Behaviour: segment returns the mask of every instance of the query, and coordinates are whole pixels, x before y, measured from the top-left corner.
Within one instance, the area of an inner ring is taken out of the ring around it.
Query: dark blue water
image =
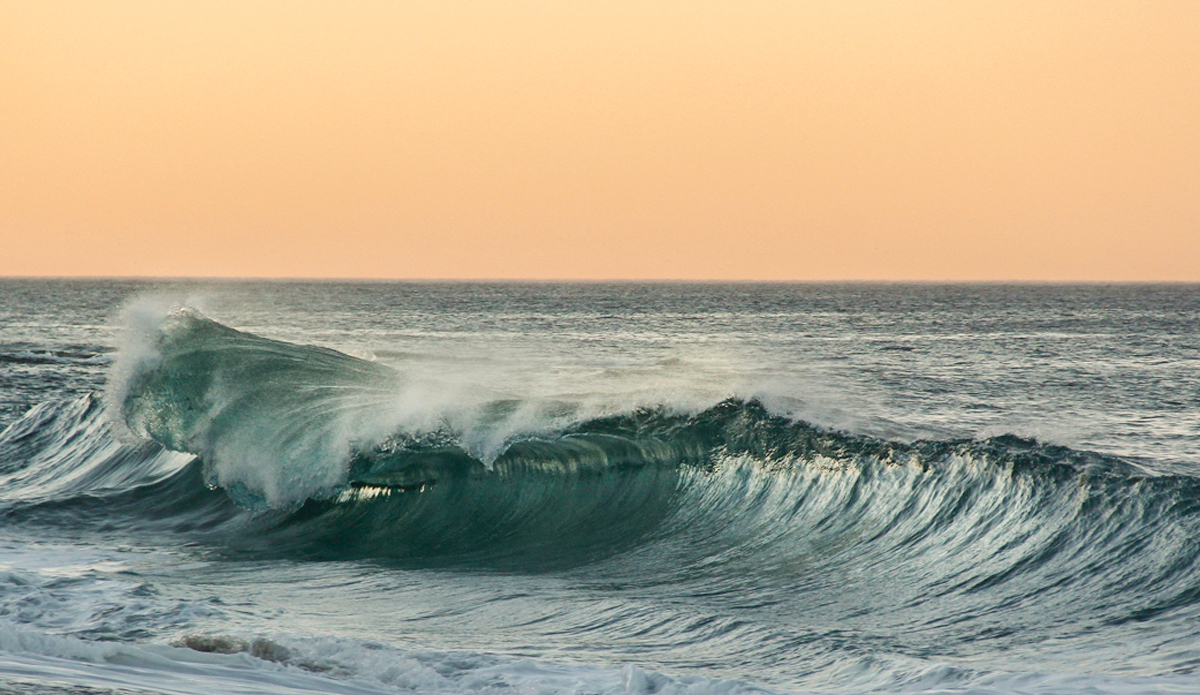
[[[251,283],[0,280],[0,688],[24,691],[270,692],[1200,692],[1200,286]]]

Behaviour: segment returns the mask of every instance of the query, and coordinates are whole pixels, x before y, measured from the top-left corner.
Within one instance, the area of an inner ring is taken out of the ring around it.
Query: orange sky
[[[1048,280],[1200,280],[1200,1],[1071,0],[663,0],[445,0],[414,2],[220,2],[0,0],[0,275],[241,276],[259,277]]]

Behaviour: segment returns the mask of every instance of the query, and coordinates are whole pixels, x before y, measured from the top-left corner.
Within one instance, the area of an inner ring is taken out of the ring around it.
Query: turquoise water
[[[1195,692],[1200,601],[1200,286],[313,283],[6,280],[0,286],[0,656],[0,688],[87,692],[87,688],[158,692]]]

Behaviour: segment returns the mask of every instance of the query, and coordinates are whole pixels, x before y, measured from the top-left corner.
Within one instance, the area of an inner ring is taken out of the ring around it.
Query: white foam
[[[468,653],[401,650],[381,644],[324,638],[253,640],[224,639],[210,642],[234,648],[203,652],[182,646],[98,643],[37,632],[20,626],[0,623],[0,683],[27,681],[71,687],[76,686],[147,690],[182,695],[218,695],[247,693],[357,695],[372,693],[442,693],[453,695],[476,693],[543,693],[547,695],[621,694],[636,695],[732,695],[771,692],[744,682],[692,676],[676,678],[628,664],[620,668],[547,662]]]
[[[108,416],[113,433],[122,440],[129,441],[139,439],[126,425],[122,410],[131,380],[136,374],[152,368],[161,360],[155,336],[170,313],[181,306],[177,298],[166,296],[142,296],[127,304],[122,311],[123,330],[120,334],[116,358],[107,378],[104,397]]]
[[[222,653],[169,645],[100,643],[44,633],[0,622],[0,686],[18,687],[23,683],[44,686],[144,690],[173,695],[309,695],[361,695],[387,693],[489,694],[600,695],[726,695],[790,693],[933,695],[1109,695],[1188,694],[1200,691],[1200,679],[1196,675],[1132,676],[1027,672],[978,673],[943,664],[903,659],[884,669],[876,659],[860,658],[857,675],[846,673],[847,663],[838,672],[852,685],[814,690],[771,688],[743,681],[711,678],[697,675],[673,676],[633,664],[606,666],[550,662],[461,652],[435,652],[401,649],[377,643],[328,638],[222,639],[234,648]]]

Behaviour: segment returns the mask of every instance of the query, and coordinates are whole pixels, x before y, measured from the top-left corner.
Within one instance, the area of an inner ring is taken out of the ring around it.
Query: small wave
[[[41,403],[0,433],[0,517],[9,523],[36,522],[58,529],[68,529],[77,534],[90,523],[111,529],[143,527],[159,535],[169,527],[188,532],[213,528],[236,521],[240,514],[225,494],[208,489],[193,455],[170,451],[153,442],[123,442],[113,436],[100,397],[90,394],[74,399]],[[171,520],[166,528],[161,522]]]
[[[167,451],[152,443],[125,445],[109,436],[109,427],[99,398],[90,393],[76,399],[65,401],[49,401],[36,406],[0,433],[0,501],[27,503],[68,499],[85,494],[101,497],[107,494],[122,493],[134,487],[166,479],[191,460],[190,456]]]
[[[90,347],[44,348],[33,346],[0,346],[0,363],[17,364],[66,364],[89,365],[108,365],[115,361],[115,356],[106,348]]]

